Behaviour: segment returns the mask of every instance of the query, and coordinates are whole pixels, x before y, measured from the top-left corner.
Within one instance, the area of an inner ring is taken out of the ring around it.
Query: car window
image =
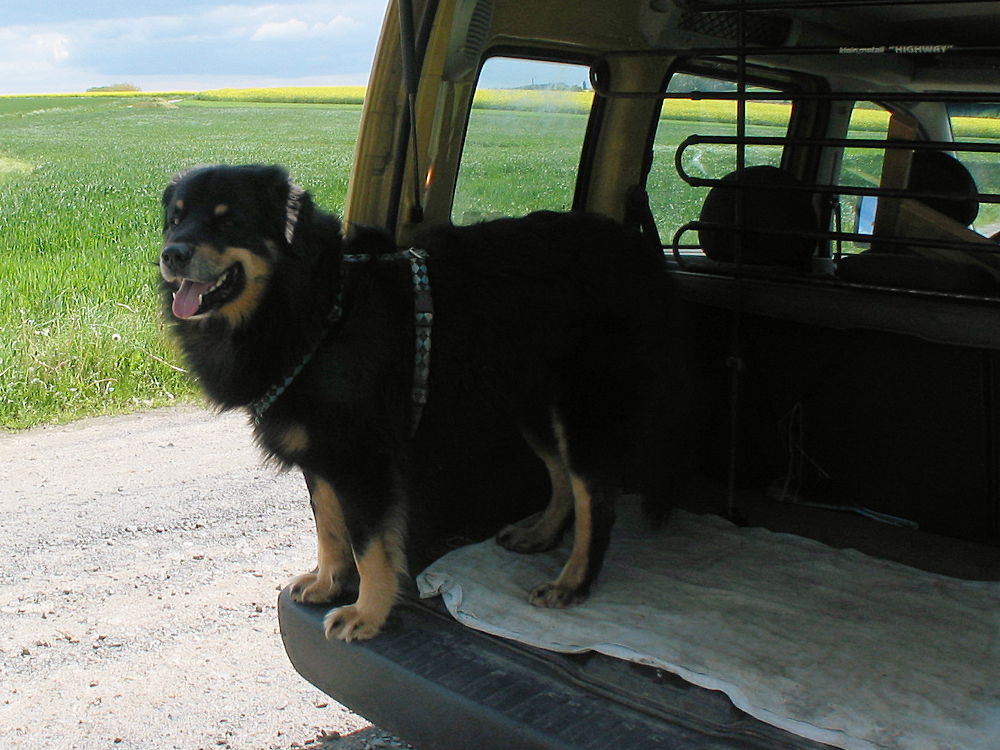
[[[457,224],[467,224],[495,217],[520,215],[533,210],[569,210],[572,206],[580,157],[593,97],[589,84],[589,71],[585,66],[549,63],[497,57],[488,60],[481,71],[463,149],[452,210],[452,221]]]
[[[843,150],[838,185],[861,188],[876,188],[880,186],[885,150],[881,148],[869,148],[857,146],[849,146]],[[859,102],[853,107],[846,138],[853,141],[873,140],[886,141],[891,114],[880,106],[866,102]],[[841,195],[839,202],[840,217],[842,231],[863,234],[871,234],[874,226],[876,199],[871,196]],[[863,251],[869,247],[869,242],[842,242],[840,252],[851,253]]]
[[[953,104],[948,106],[953,134],[956,140],[975,143],[989,143],[995,147],[1000,146],[1000,103],[978,104]],[[974,178],[979,194],[1000,194],[1000,164],[995,153],[983,153],[967,151],[957,151],[953,154],[965,165]],[[991,237],[1000,232],[1000,204],[981,199],[978,215],[972,227],[979,233]]]
[[[689,185],[678,173],[675,163],[675,153],[684,140],[693,135],[706,136],[737,136],[737,105],[735,101],[692,98],[664,99],[653,142],[653,157],[647,183],[650,207],[664,243],[669,243],[674,232],[680,225],[697,218],[709,188]],[[684,148],[680,166],[689,177],[719,179],[733,171],[737,164],[737,147],[731,144],[695,143]],[[791,112],[790,102],[777,99],[773,101],[747,102],[747,136],[786,136]],[[737,87],[733,82],[685,74],[673,75],[667,93],[707,91],[716,92],[736,92]],[[746,149],[746,166],[759,165],[781,166],[782,147],[770,145],[748,145]],[[756,92],[771,91],[780,96],[775,90],[756,87],[748,90]]]

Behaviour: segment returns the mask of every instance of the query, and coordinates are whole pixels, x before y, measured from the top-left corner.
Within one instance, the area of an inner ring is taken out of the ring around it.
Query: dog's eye
[[[234,218],[232,213],[228,206],[223,203],[216,207],[215,212],[211,219],[211,223],[214,229],[219,230],[228,229],[234,227]]]

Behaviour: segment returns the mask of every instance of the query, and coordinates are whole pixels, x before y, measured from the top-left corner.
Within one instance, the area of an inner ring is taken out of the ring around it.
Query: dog
[[[163,191],[163,241],[159,258],[165,313],[185,357],[210,401],[222,409],[249,408],[257,443],[281,464],[304,471],[318,539],[318,567],[292,580],[291,597],[299,602],[322,603],[337,601],[357,573],[357,601],[332,609],[323,621],[327,637],[348,641],[374,637],[383,627],[407,574],[405,544],[414,509],[410,506],[414,433],[422,413],[442,415],[473,397],[516,427],[547,469],[552,495],[544,511],[500,530],[496,541],[510,550],[527,553],[551,549],[572,524],[575,542],[560,575],[530,591],[530,603],[555,609],[575,605],[586,597],[602,564],[614,518],[614,498],[631,470],[644,496],[663,506],[670,476],[642,468],[666,463],[653,433],[663,413],[666,291],[662,253],[616,222],[592,214],[539,212],[525,217],[428,230],[410,253],[400,254],[387,234],[362,229],[343,236],[340,219],[324,211],[277,166],[201,166],[177,175]],[[430,367],[414,351],[429,320]],[[430,298],[434,310],[415,311],[415,298]],[[423,273],[424,289],[413,279]]]

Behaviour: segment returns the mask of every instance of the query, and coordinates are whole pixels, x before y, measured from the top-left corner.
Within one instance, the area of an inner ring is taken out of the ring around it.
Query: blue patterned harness
[[[402,252],[372,256],[368,254],[349,254],[342,257],[343,263],[360,263],[372,260],[383,261],[407,260],[410,265],[414,296],[415,357],[412,391],[412,413],[411,434],[415,432],[419,424],[423,409],[427,401],[431,350],[431,336],[434,313],[426,251],[416,248],[410,248]],[[251,403],[248,407],[255,425],[260,424],[264,414],[288,388],[312,359],[330,328],[343,317],[343,282],[335,302],[314,345],[284,378],[271,386],[261,398]]]

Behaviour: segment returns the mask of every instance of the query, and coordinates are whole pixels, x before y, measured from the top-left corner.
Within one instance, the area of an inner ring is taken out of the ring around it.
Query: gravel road
[[[0,436],[0,748],[185,748],[364,750],[405,746],[307,684],[291,667],[284,654],[277,625],[276,596],[285,581],[314,566],[314,534],[304,482],[297,473],[280,473],[262,462],[243,415],[220,415],[185,406],[114,418],[101,418]]]

